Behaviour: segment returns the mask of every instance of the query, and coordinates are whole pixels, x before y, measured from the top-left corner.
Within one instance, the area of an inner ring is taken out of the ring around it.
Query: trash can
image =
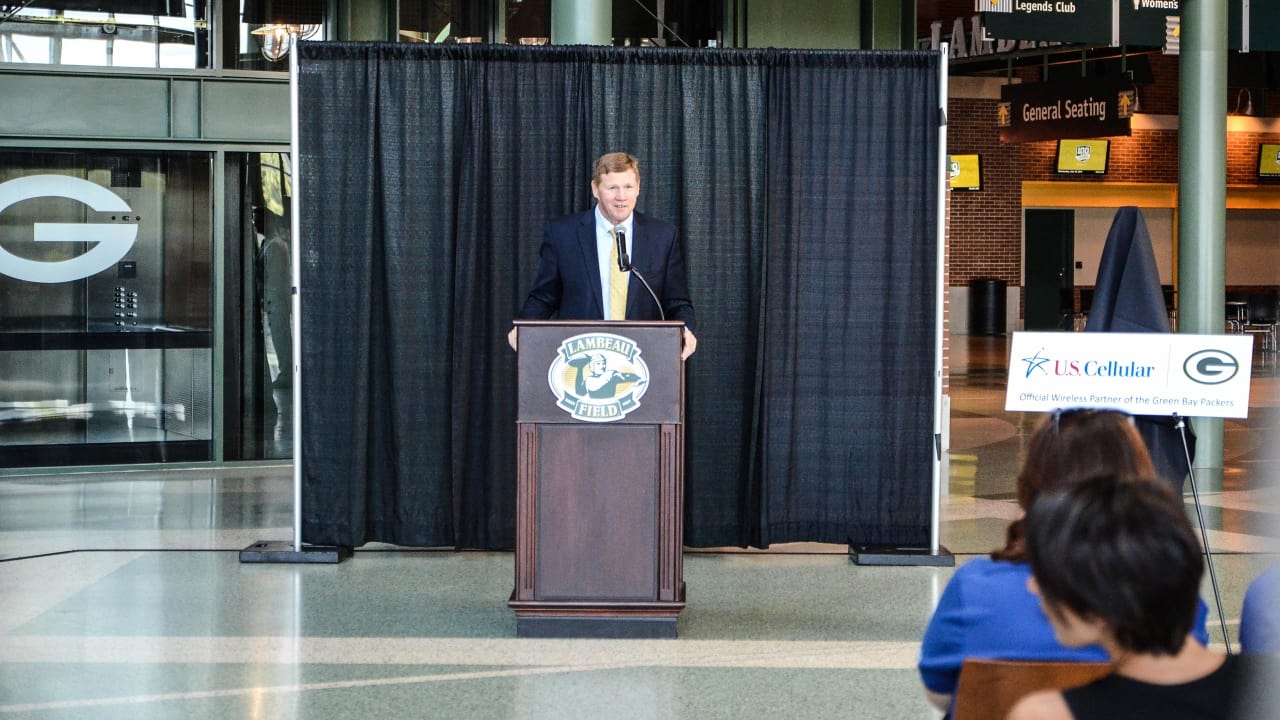
[[[969,334],[980,336],[1001,336],[1006,334],[1006,281],[993,278],[976,278],[969,281]]]

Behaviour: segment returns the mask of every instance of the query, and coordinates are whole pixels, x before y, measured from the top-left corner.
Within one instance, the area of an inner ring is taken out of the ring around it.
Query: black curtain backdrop
[[[507,548],[514,546],[515,358],[504,339],[532,278],[545,222],[590,207],[591,162],[605,151],[626,150],[641,160],[640,210],[681,227],[699,326],[699,350],[687,364],[685,541],[689,546],[758,546],[793,541],[928,546],[931,515],[940,56],[935,53],[703,50],[340,43],[302,43],[299,49],[303,426],[303,540],[356,547],[372,540],[412,546]]]

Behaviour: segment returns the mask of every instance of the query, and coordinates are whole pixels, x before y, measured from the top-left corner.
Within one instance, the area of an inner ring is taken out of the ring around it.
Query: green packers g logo
[[[638,407],[649,382],[649,372],[639,349],[632,340],[614,334],[590,333],[565,339],[548,371],[548,384],[558,400],[557,404],[576,419],[591,422],[609,422],[619,420]]]

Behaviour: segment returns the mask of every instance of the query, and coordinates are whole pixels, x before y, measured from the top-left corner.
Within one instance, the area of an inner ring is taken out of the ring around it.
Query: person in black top
[[[1240,709],[1247,661],[1211,650],[1189,639],[1203,571],[1201,548],[1189,522],[1182,500],[1165,484],[1151,477],[1101,476],[1036,499],[1027,516],[1026,550],[1033,574],[1028,587],[1037,594],[1059,640],[1068,647],[1099,642],[1115,662],[1112,674],[1078,689],[1035,692],[1018,702],[1007,716],[1011,720],[1101,720],[1145,718],[1210,720],[1270,716]]]

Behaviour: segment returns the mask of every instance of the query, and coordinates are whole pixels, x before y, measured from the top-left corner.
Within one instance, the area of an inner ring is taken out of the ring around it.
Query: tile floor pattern
[[[255,541],[291,538],[291,471],[286,467],[0,477],[0,718],[325,718],[832,718],[937,719],[922,697],[914,666],[923,627],[952,569],[850,565],[843,546],[799,544],[761,551],[689,551],[684,564],[689,596],[676,641],[516,640],[514,616],[505,605],[513,577],[512,554],[368,548],[337,566],[241,565],[235,552]],[[952,350],[950,457],[940,536],[959,564],[1000,544],[1005,524],[1016,512],[1010,493],[1019,450],[1036,418],[1003,413],[1004,339],[956,337]],[[1227,422],[1223,487],[1200,491],[1229,633],[1234,634],[1244,587],[1263,567],[1280,560],[1275,524],[1280,504],[1280,394],[1273,356],[1258,356],[1249,420]],[[1210,629],[1221,645],[1219,617],[1211,606]]]

